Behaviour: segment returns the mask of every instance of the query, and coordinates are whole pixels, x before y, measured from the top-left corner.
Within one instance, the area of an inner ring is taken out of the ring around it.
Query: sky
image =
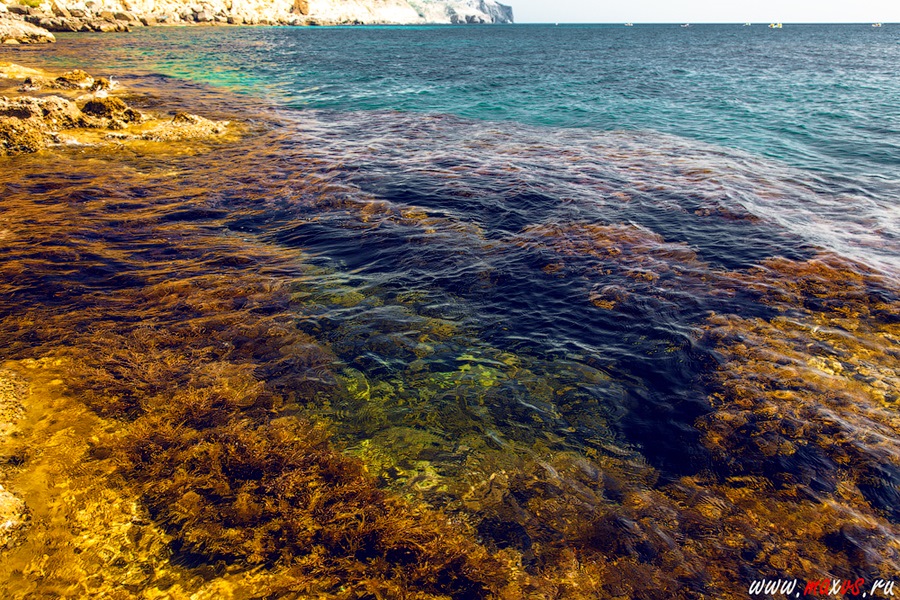
[[[753,22],[758,23],[781,22],[786,23],[809,22],[873,22],[900,23],[900,0],[745,0],[741,2],[730,2],[725,0],[627,0],[620,2],[597,0],[497,0],[514,8],[515,22],[562,23],[627,23],[694,23],[715,22],[734,23]]]

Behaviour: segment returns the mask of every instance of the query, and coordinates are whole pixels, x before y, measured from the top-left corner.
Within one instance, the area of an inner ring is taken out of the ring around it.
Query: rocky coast
[[[30,153],[54,146],[104,146],[143,142],[169,142],[223,136],[228,130],[228,123],[182,112],[170,116],[138,111],[125,103],[129,93],[108,78],[94,77],[79,68],[59,75],[10,63],[0,63],[0,92],[11,95],[0,95],[0,156]]]
[[[298,26],[364,24],[480,24],[513,22],[512,7],[490,0],[205,0],[194,2],[179,0],[1,0],[0,5],[0,44],[54,42],[53,32],[126,32],[138,27],[166,25],[294,25]]]

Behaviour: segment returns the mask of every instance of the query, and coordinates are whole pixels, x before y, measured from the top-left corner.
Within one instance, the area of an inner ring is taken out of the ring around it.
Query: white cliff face
[[[466,23],[512,23],[512,9],[493,0],[46,0],[36,8],[27,9],[25,0],[0,0],[0,7],[5,5],[32,20],[37,21],[36,13],[59,19],[106,19],[134,26],[143,24],[225,23],[246,24],[267,23],[290,24],[333,24],[352,23],[375,24]],[[26,4],[34,6],[33,0]]]
[[[421,22],[421,18],[406,0],[345,0],[341,1],[329,0],[309,0],[309,17],[326,22],[397,23],[414,23]]]
[[[494,0],[408,0],[426,22],[435,23],[513,23],[512,7],[500,4]]]

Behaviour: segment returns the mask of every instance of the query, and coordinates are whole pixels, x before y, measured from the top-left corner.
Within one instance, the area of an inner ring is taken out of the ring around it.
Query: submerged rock
[[[0,369],[0,445],[4,445],[7,438],[17,431],[16,423],[24,414],[24,409],[22,401],[25,389],[24,384],[7,371]],[[29,511],[23,501],[0,485],[0,551],[14,544],[18,535],[27,525],[29,521]],[[11,462],[4,458],[3,462]]]
[[[0,550],[8,547],[15,543],[18,533],[22,531],[28,524],[29,518],[29,512],[24,502],[18,497],[7,491],[0,484]]]
[[[168,122],[163,121],[141,134],[138,138],[148,141],[175,141],[208,137],[225,133],[229,122],[223,121],[213,121],[200,116],[186,113],[178,113]]]

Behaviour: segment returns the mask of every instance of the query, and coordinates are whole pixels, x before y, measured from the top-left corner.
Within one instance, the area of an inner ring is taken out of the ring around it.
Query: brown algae
[[[419,211],[354,200],[326,176],[307,174],[293,182],[277,177],[288,159],[278,154],[276,133],[198,151],[147,152],[139,145],[124,154],[110,146],[15,157],[17,177],[6,174],[0,245],[0,337],[8,362],[0,376],[3,452],[0,499],[19,519],[0,554],[0,587],[9,597],[74,596],[165,598],[744,598],[736,577],[889,577],[900,567],[898,516],[898,286],[857,264],[827,254],[808,260],[773,259],[743,270],[712,269],[689,247],[630,224],[530,225],[509,239],[487,242],[481,230]],[[427,237],[460,235],[487,252],[522,246],[545,253],[537,270],[552,278],[590,278],[593,293],[571,300],[607,313],[648,297],[674,304],[689,295],[713,298],[750,297],[768,312],[750,316],[720,310],[695,325],[696,343],[708,345],[719,363],[701,373],[709,410],[694,424],[710,457],[708,468],[689,476],[665,477],[611,430],[615,416],[595,398],[623,388],[602,362],[533,357],[490,345],[462,321],[427,312],[428,289],[392,294],[359,285],[253,230],[229,227],[229,191],[251,203],[257,217],[280,209],[273,198],[310,212],[345,211],[359,228],[405,226]],[[366,370],[360,361],[373,354],[401,367]],[[351,314],[328,331],[328,316]],[[251,174],[239,166],[248,157],[258,166]],[[299,152],[290,164],[311,166]]]

